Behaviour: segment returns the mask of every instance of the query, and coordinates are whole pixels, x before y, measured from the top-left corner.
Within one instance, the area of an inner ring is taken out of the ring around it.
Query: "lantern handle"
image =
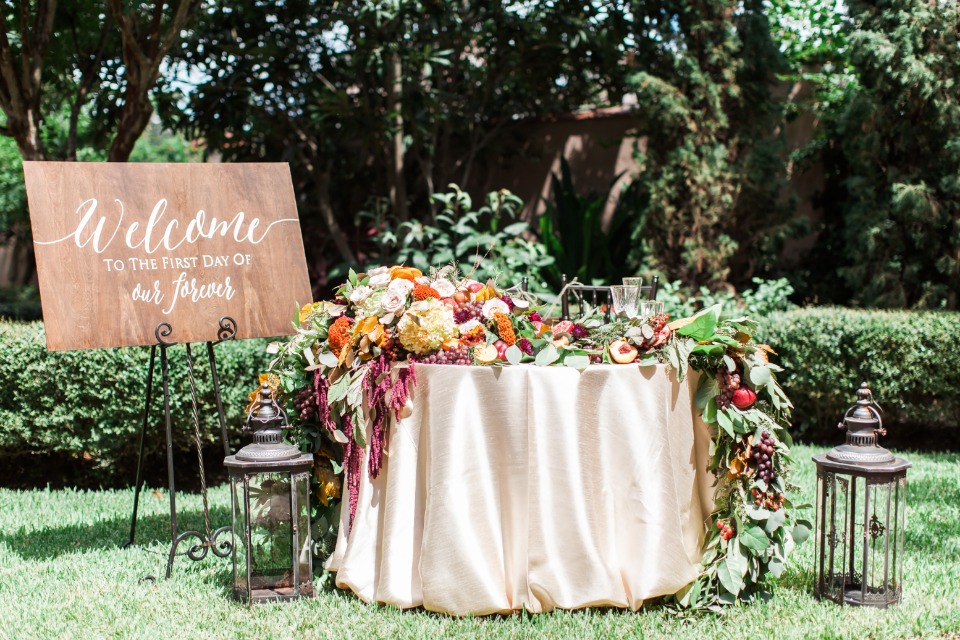
[[[837,427],[842,430],[846,429],[846,419],[857,409],[862,406],[872,414],[876,419],[879,426],[873,430],[877,435],[885,437],[887,435],[887,431],[883,425],[882,420],[883,408],[873,399],[872,392],[868,387],[866,382],[863,382],[858,392],[858,396],[859,400],[845,412],[842,421],[838,423]]]
[[[263,382],[260,389],[256,407],[251,409],[243,426],[242,431],[247,432],[251,431],[250,426],[251,420],[258,419],[253,416],[258,413],[265,403],[265,398],[269,398],[269,406],[276,412],[276,416],[281,417],[284,425],[287,423],[287,416],[285,411],[277,404],[276,395],[265,381]]]

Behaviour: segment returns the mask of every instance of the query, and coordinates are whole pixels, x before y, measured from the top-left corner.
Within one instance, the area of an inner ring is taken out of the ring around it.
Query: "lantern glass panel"
[[[249,496],[248,501],[250,532],[251,589],[256,590],[268,588],[280,591],[293,587],[292,565],[293,561],[290,474],[286,473],[274,473],[262,472],[251,476],[249,482]]]
[[[297,560],[299,567],[298,572],[299,586],[312,581],[312,546],[310,533],[309,503],[310,477],[309,473],[300,473],[293,476],[295,481],[296,507],[297,512],[295,516],[297,521],[298,533],[297,539],[300,547]]]
[[[231,475],[231,487],[234,530],[233,542],[234,586],[235,594],[247,594],[247,549],[245,531],[246,497],[244,476],[240,475]]]
[[[831,473],[825,473],[821,479],[824,500],[820,503],[824,512],[818,523],[818,542],[822,541],[818,556],[822,566],[820,590],[823,596],[842,603],[844,587],[848,580],[848,553],[849,541],[847,531],[849,520],[849,508],[850,483],[848,478]]]

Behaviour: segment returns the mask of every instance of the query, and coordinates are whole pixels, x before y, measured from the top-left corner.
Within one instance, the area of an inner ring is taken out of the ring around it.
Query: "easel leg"
[[[225,457],[231,455],[231,453],[225,419],[225,415],[221,395],[216,363],[214,348],[212,342],[207,342],[206,345],[215,399],[217,404],[218,416],[222,434],[222,439]]]
[[[156,344],[151,347],[149,367],[146,384],[146,396],[143,414],[136,477],[135,491],[133,509],[131,519],[130,533],[128,541],[122,545],[122,548],[126,548],[134,544],[140,492],[142,487],[142,471],[146,431],[147,431],[152,389],[153,377],[156,353]]]
[[[171,547],[168,559],[166,574],[166,579],[170,578],[177,545],[176,505],[175,488],[172,431],[169,388],[169,371],[165,345],[161,345],[160,350],[161,367],[163,387],[165,424],[166,430],[168,476],[170,497],[171,539]]]

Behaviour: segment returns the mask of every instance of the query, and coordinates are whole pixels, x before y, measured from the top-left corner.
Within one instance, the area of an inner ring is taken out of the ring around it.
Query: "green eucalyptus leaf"
[[[782,508],[775,511],[770,512],[770,515],[764,527],[767,534],[772,535],[781,527],[783,526],[786,520],[786,510]]]
[[[351,379],[349,375],[343,375],[329,388],[327,397],[329,405],[340,401],[345,398],[349,389]]]
[[[522,350],[516,345],[511,345],[506,351],[506,359],[511,365],[515,365],[519,364],[522,360],[524,354]]]
[[[782,574],[785,568],[785,562],[777,557],[769,559],[767,566],[771,574],[775,578],[779,578]]]
[[[770,546],[770,542],[765,532],[759,526],[753,525],[749,525],[741,529],[738,535],[738,539],[742,545],[754,551],[762,551],[766,549]]]
[[[569,355],[563,359],[563,365],[582,371],[590,365],[590,358],[586,355]]]
[[[736,439],[735,433],[733,428],[733,424],[731,419],[726,411],[717,411],[716,416],[717,422],[732,439]]]
[[[322,351],[318,353],[316,358],[319,363],[327,367],[331,368],[335,368],[339,365],[338,357],[333,353],[329,351]]]
[[[721,584],[729,593],[734,595],[739,594],[744,587],[743,576],[746,574],[747,566],[745,559],[741,556],[728,553],[727,557],[719,564],[717,574],[719,580]],[[735,542],[731,546],[732,549],[737,546]]]
[[[715,376],[711,375],[705,375],[700,378],[700,382],[695,397],[695,406],[698,408],[704,408],[710,400],[715,398],[720,392],[719,385]]]
[[[715,333],[720,313],[721,305],[715,305],[703,310],[694,316],[691,322],[680,328],[675,331],[680,335],[687,336],[697,341],[705,341],[710,339]]]
[[[538,366],[547,366],[554,363],[559,359],[560,355],[555,345],[549,344],[536,355],[535,364]]]
[[[801,544],[808,539],[811,533],[811,525],[808,521],[802,520],[798,520],[794,526],[791,533],[794,543]]]
[[[766,366],[754,366],[750,368],[749,377],[752,384],[756,387],[765,387],[772,379],[772,374],[770,368]]]

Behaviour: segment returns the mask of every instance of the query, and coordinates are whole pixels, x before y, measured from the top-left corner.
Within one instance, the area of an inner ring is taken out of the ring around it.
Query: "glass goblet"
[[[610,287],[614,312],[617,316],[624,315],[629,319],[636,318],[638,309],[638,299],[639,289],[632,286],[614,285]]]

